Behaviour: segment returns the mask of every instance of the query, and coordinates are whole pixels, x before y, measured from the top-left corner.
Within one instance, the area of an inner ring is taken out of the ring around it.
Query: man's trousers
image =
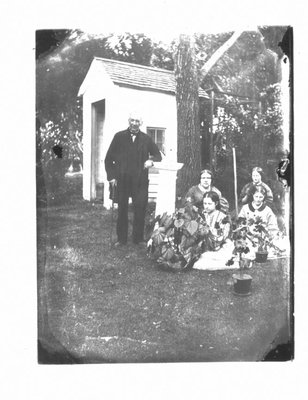
[[[117,181],[118,201],[118,208],[117,231],[118,241],[126,244],[128,235],[128,207],[129,197],[132,197],[133,215],[133,224],[132,239],[134,243],[138,243],[144,240],[144,230],[146,209],[148,201],[148,180],[145,182],[139,183],[134,180],[134,177],[130,177],[129,175],[124,175]]]

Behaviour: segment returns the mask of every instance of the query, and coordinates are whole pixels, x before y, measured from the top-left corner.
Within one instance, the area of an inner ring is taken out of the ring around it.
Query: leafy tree
[[[52,146],[58,144],[64,148],[64,157],[71,162],[75,159],[82,161],[82,150],[80,144],[82,137],[82,100],[77,97],[79,88],[89,68],[94,56],[124,61],[138,64],[172,68],[173,64],[172,57],[172,47],[165,46],[161,43],[155,43],[143,34],[103,35],[88,34],[78,30],[66,31],[37,31],[37,41],[40,45],[40,49],[44,49],[43,54],[37,58],[36,79],[36,100],[37,116],[41,123],[40,141],[43,154],[43,160],[45,164],[52,156]],[[48,46],[44,45],[47,40]]]
[[[67,36],[72,32],[68,30],[37,30],[36,33],[36,59],[42,58],[42,57],[56,49]]]
[[[262,149],[262,154],[267,158],[276,154],[282,154],[284,150],[283,135],[282,127],[283,119],[281,104],[281,87],[279,83],[272,85],[268,86],[260,95],[262,106],[263,111],[261,115],[261,120],[258,129],[262,129],[264,137],[264,146]]]
[[[187,68],[180,62],[178,42],[167,44],[156,42],[143,34],[103,35],[87,34],[81,31],[51,31],[54,43],[51,51],[40,56],[37,61],[37,113],[42,125],[41,140],[45,163],[51,153],[52,144],[61,144],[64,149],[64,157],[71,159],[82,158],[80,143],[82,136],[82,100],[77,98],[78,90],[94,57],[97,56],[162,68],[176,69],[176,76],[182,78],[176,98],[191,102],[185,109],[179,105],[179,161],[183,160],[188,169],[195,170],[192,174],[186,173],[184,168],[178,181],[179,193],[183,194],[186,186],[196,181],[199,170],[200,119],[203,126],[201,130],[203,137],[209,138],[207,131],[211,125],[209,101],[199,103],[189,90],[197,91],[198,81],[204,89],[215,88],[214,118],[217,118],[218,107],[225,109],[225,119],[213,137],[217,156],[214,165],[219,171],[226,166],[229,155],[225,147],[225,133],[230,131],[229,137],[237,147],[239,163],[245,168],[251,156],[252,141],[256,131],[256,117],[260,118],[257,132],[264,136],[263,144],[258,151],[262,155],[262,146],[275,147],[269,124],[261,130],[260,126],[266,120],[260,116],[259,104],[261,100],[263,115],[269,88],[276,84],[280,80],[279,61],[281,53],[277,42],[287,28],[281,27],[261,27],[259,32],[243,32],[233,41],[235,33],[229,32],[210,35],[196,34],[190,43],[191,48],[185,50],[186,56],[191,58],[191,63]],[[232,92],[240,97],[218,96],[217,91]],[[227,44],[233,43],[226,51],[219,55],[219,51]],[[188,148],[192,148],[190,157],[187,153]],[[191,85],[185,84],[186,79],[191,81]],[[46,31],[38,31],[44,36]],[[186,183],[182,185],[182,176]],[[219,56],[215,61],[214,54]],[[275,117],[271,114],[267,119]]]
[[[134,34],[126,33],[122,35],[112,36],[108,37],[106,48],[110,50],[111,54],[113,51],[113,56],[112,58],[120,61],[124,61],[142,65],[150,65],[153,49],[153,44],[151,39],[147,37],[143,34]]]
[[[202,82],[203,88],[210,88],[214,87],[222,89],[241,96],[247,96],[251,98],[258,97],[259,92],[269,85],[275,83],[279,80],[279,70],[278,55],[266,48],[263,37],[259,31],[253,31],[251,32],[243,32],[232,46],[218,61],[211,69]],[[199,41],[199,48],[204,51],[208,51],[208,46],[216,47],[213,42],[217,40],[211,36],[208,38],[201,37]]]
[[[262,31],[271,37],[266,41],[260,31],[244,32],[236,37],[236,41],[231,42],[236,33],[229,33],[214,35],[195,35],[195,50],[197,54],[198,74],[202,86],[206,89],[215,89],[213,138],[214,144],[214,164],[212,164],[208,153],[202,164],[210,163],[218,178],[218,184],[225,188],[225,194],[231,199],[233,195],[232,146],[236,148],[237,152],[239,183],[247,179],[252,163],[260,165],[264,167],[267,157],[282,149],[281,115],[278,83],[280,79],[279,59],[281,55],[274,45],[275,30],[271,29]],[[211,102],[202,100],[200,112],[202,127],[201,131],[206,138],[208,148],[212,123],[211,116]],[[184,72],[188,81],[194,82],[197,76],[187,67]],[[198,156],[198,146],[191,153],[192,157]],[[272,42],[270,50],[266,46],[266,42]],[[179,144],[183,141],[179,131]],[[279,27],[279,32],[287,29]],[[224,47],[228,47],[224,53]],[[231,46],[227,46],[228,41]]]
[[[180,170],[177,182],[177,192],[181,194],[185,193],[192,184],[197,181],[201,169],[200,136],[199,92],[200,82],[208,73],[230,47],[235,43],[241,32],[234,32],[220,47],[216,48],[214,52],[208,60],[198,69],[198,65],[196,53],[196,40],[195,36],[189,36],[181,35],[177,48],[175,68],[177,109],[178,131],[178,161],[184,163],[184,167]]]
[[[166,44],[160,41],[161,42],[154,42],[153,45],[153,51],[151,61],[151,66],[165,69],[173,71],[174,69],[174,56],[176,49],[176,43],[177,42],[173,41],[169,44]]]

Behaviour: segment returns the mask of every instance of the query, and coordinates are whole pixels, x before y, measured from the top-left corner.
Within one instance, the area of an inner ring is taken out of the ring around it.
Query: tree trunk
[[[175,62],[176,93],[177,109],[178,131],[178,162],[184,163],[183,168],[178,172],[177,189],[177,196],[183,197],[189,188],[193,185],[198,183],[201,166],[201,150],[200,133],[199,110],[199,101],[198,92],[199,86],[197,66],[193,38],[185,35],[181,35],[179,44],[176,55]]]

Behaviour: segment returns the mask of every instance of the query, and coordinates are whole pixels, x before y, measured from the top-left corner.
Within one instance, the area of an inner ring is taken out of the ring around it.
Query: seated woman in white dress
[[[252,219],[261,218],[263,224],[265,228],[268,232],[274,246],[275,246],[283,252],[289,252],[289,244],[287,238],[281,238],[276,216],[275,215],[270,207],[266,205],[267,192],[266,189],[261,186],[256,186],[251,189],[250,195],[252,196],[252,201],[244,205],[240,211],[239,217],[244,218],[248,221]],[[254,259],[257,248],[253,247],[248,242],[248,245],[251,249],[250,253],[245,256],[246,258],[250,258]],[[276,253],[274,247],[268,249],[270,257],[274,257]],[[254,223],[250,227],[252,234],[255,234],[254,229]]]
[[[202,215],[209,229],[209,231],[205,243],[206,250],[196,262],[193,267],[195,269],[209,270],[226,269],[226,262],[231,255],[233,248],[233,244],[229,238],[230,232],[230,223],[225,213],[220,210],[220,202],[218,194],[215,192],[211,191],[205,193],[203,199],[203,210]]]
[[[252,196],[252,201],[244,205],[239,213],[239,217],[245,218],[248,222],[249,219],[256,219],[256,217],[260,217],[264,223],[266,228],[273,239],[277,237],[279,232],[278,224],[277,219],[270,207],[266,205],[266,198],[267,194],[266,189],[261,186],[256,186],[252,188],[250,195]]]

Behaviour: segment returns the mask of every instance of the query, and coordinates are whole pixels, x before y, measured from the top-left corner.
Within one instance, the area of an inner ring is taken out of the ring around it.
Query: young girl
[[[209,228],[209,232],[205,240],[206,250],[196,262],[192,268],[205,270],[214,269],[224,269],[226,268],[225,264],[232,252],[233,246],[231,240],[228,239],[230,232],[230,223],[226,215],[220,209],[220,203],[218,193],[211,191],[205,193],[203,199],[203,210],[202,214],[206,224]]]
[[[279,229],[276,217],[271,208],[266,205],[267,191],[261,186],[257,186],[251,189],[252,201],[247,204],[243,206],[239,214],[239,217],[245,218],[248,222],[251,218],[255,220],[258,216],[263,222],[264,226],[268,232],[273,242],[273,244],[287,255],[289,251],[289,243],[287,238],[281,238],[279,234]],[[252,247],[250,243],[247,244],[250,249],[250,253],[244,256],[247,258],[254,259],[255,255],[256,248]],[[275,252],[271,246],[268,250],[269,254],[268,258],[275,258]],[[250,227],[251,232],[254,233],[254,229],[255,225],[253,223]]]
[[[276,217],[270,207],[266,205],[267,194],[266,189],[261,186],[254,186],[251,191],[252,201],[244,205],[239,213],[239,217],[247,218],[246,220],[253,218],[260,217],[265,224],[267,229],[272,237],[273,238],[277,237],[279,231]]]

